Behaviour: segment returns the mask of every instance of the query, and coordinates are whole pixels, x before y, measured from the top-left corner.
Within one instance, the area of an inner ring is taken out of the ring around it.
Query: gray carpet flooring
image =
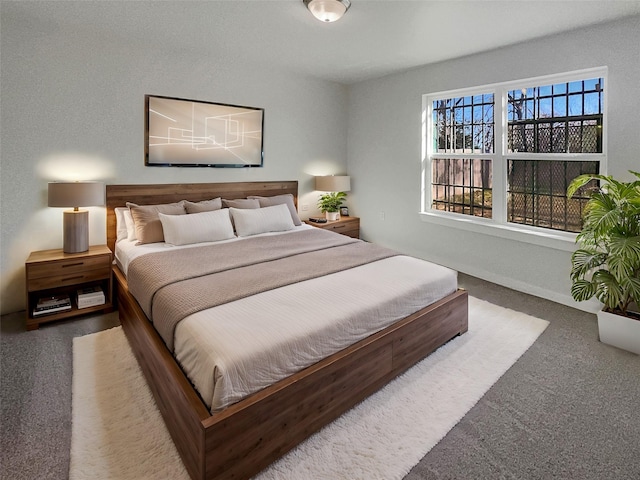
[[[551,324],[535,343],[458,424],[407,475],[406,480],[435,479],[640,479],[640,357],[598,342],[595,316],[473,278],[461,274],[460,282],[473,296],[548,320]],[[2,479],[63,479],[68,477],[71,427],[72,338],[118,325],[117,313],[84,318],[42,326],[38,331],[25,332],[23,313],[3,316],[1,321],[0,420],[0,468]]]

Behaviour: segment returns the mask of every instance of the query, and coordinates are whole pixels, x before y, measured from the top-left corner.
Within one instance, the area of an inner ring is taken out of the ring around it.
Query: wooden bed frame
[[[361,341],[212,415],[130,293],[123,273],[115,265],[113,269],[121,323],[187,471],[193,479],[241,479],[253,476],[308,437],[454,337],[467,331],[468,313],[467,293],[461,290]],[[281,182],[258,182],[144,185],[106,185],[108,246],[114,251],[116,228],[114,208],[131,202],[143,205],[168,203],[184,199],[197,201],[219,197],[230,199],[256,195],[268,196],[291,192],[297,202],[297,181]]]

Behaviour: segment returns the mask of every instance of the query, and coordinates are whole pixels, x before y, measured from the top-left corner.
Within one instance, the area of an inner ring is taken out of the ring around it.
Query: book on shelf
[[[102,297],[95,297],[87,299],[79,299],[78,302],[78,308],[81,309],[99,305],[102,305],[106,303],[105,300],[104,296]]]
[[[60,312],[68,310],[71,310],[71,303],[68,295],[58,295],[56,296],[46,297],[38,299],[38,301],[33,311],[33,315],[36,316]]]
[[[102,287],[95,285],[97,286],[93,286],[82,288],[77,290],[78,297],[87,298],[95,296],[104,296],[104,294],[101,288]]]
[[[99,305],[105,304],[106,302],[105,296],[100,286],[94,286],[82,288],[77,291],[77,304],[79,309]]]

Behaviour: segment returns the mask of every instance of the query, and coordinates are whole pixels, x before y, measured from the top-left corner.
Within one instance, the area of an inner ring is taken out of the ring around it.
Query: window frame
[[[497,83],[487,85],[423,94],[422,99],[421,206],[420,215],[421,220],[446,226],[554,248],[572,252],[575,248],[575,233],[507,222],[507,160],[516,160],[598,161],[600,174],[607,175],[608,91],[609,87],[607,66],[586,69]],[[589,79],[592,78],[604,78],[602,136],[602,153],[554,153],[508,152],[507,93],[512,90]],[[485,153],[438,153],[433,151],[433,101],[438,100],[492,93],[494,97],[494,152],[489,154]],[[485,218],[469,215],[432,209],[432,158],[484,158],[492,160],[492,218]]]

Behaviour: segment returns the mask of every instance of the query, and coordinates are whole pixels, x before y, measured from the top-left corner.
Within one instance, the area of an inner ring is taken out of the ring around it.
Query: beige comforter
[[[241,242],[182,249],[145,255],[134,259],[129,266],[128,273],[129,288],[172,352],[174,347],[174,334],[176,326],[183,318],[200,311],[269,290],[344,270],[396,255],[394,251],[376,245],[318,229],[313,229],[276,236],[246,239]]]

